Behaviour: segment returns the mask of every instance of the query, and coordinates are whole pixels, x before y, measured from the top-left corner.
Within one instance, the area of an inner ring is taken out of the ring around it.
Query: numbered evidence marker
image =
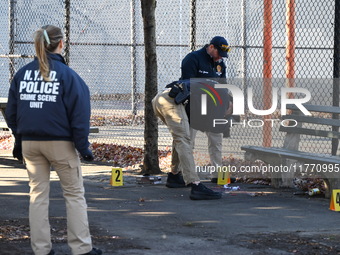
[[[218,171],[218,179],[217,184],[220,185],[224,185],[229,184],[231,183],[230,178],[230,168],[229,166],[227,171],[224,170],[226,169],[223,169],[219,168]]]
[[[340,211],[340,189],[336,189],[332,190],[332,193],[330,205],[330,210],[336,211]]]
[[[112,168],[111,180],[110,182],[112,186],[123,186],[123,175],[122,168]]]

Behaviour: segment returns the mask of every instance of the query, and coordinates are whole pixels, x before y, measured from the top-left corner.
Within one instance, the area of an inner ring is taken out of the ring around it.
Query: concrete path
[[[240,190],[231,192],[211,183],[206,183],[209,187],[223,192],[223,199],[211,201],[193,201],[189,199],[190,188],[178,189],[165,188],[166,175],[162,175],[162,184],[136,184],[136,171],[124,172],[124,187],[113,187],[109,184],[111,168],[110,166],[94,164],[83,164],[83,171],[90,224],[94,245],[102,249],[105,254],[241,254],[339,254],[340,248],[338,241],[340,236],[339,213],[329,210],[329,201],[325,198],[293,195],[294,190],[276,190],[266,185],[236,183],[232,186],[240,186]],[[22,228],[28,228],[28,188],[26,170],[11,159],[10,155],[3,155],[0,159],[0,221],[2,225],[15,225]],[[70,254],[65,235],[66,224],[65,215],[65,207],[56,173],[52,171],[50,211],[52,232],[56,254]],[[31,254],[28,239],[10,240],[0,237],[0,254]]]

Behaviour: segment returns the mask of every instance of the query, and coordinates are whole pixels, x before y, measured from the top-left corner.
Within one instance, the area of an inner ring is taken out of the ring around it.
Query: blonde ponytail
[[[50,71],[50,67],[47,53],[52,53],[58,47],[60,40],[64,39],[63,38],[63,35],[61,29],[55,26],[49,25],[47,25],[36,31],[34,39],[35,49],[39,64],[39,69],[40,73],[45,81],[50,81],[49,75]]]

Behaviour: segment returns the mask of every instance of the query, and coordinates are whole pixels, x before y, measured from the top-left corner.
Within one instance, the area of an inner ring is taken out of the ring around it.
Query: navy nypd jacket
[[[182,60],[181,71],[181,80],[193,78],[226,78],[226,67],[223,61],[219,62],[215,62],[207,52],[206,48],[208,45],[196,51],[190,53]]]
[[[50,69],[50,77],[51,81],[44,81],[40,75],[38,62],[37,58],[20,69],[13,78],[9,91],[7,108],[6,109],[6,120],[14,135],[21,136],[22,140],[30,140],[43,141],[56,140],[73,141],[77,150],[81,153],[86,153],[89,145],[88,141],[90,114],[91,110],[90,105],[90,95],[88,87],[79,75],[73,70],[67,66],[62,56],[58,54],[48,54]]]
[[[209,45],[205,45],[204,47],[196,51],[191,52],[183,59],[181,67],[181,79],[185,80],[193,78],[205,78],[203,79],[196,79],[191,81],[191,89],[190,104],[186,104],[186,111],[189,118],[190,126],[195,129],[205,132],[206,131],[217,133],[222,133],[228,127],[220,125],[215,127],[212,126],[213,119],[223,119],[225,115],[225,109],[227,109],[229,105],[230,99],[228,95],[228,90],[220,89],[215,90],[221,97],[222,104],[218,107],[211,105],[212,101],[208,100],[208,114],[204,116],[200,114],[201,104],[201,96],[202,92],[200,88],[205,88],[205,85],[212,85],[214,82],[209,79],[220,78],[226,78],[226,65],[222,60],[219,62],[215,62],[207,52],[206,47]]]

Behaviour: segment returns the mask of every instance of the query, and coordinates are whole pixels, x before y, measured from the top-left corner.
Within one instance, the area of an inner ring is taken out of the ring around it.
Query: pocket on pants
[[[65,166],[58,169],[56,169],[58,175],[62,185],[64,188],[64,190],[73,190],[78,188],[82,188],[83,184],[82,183],[82,175],[79,158],[71,158],[73,159],[68,159],[65,163],[64,161]]]
[[[74,159],[69,159],[68,162],[70,168],[74,168],[79,167],[80,163],[80,160],[77,158],[72,158]]]
[[[80,165],[80,161],[78,157],[76,158],[75,158],[68,160],[68,163],[71,170],[72,168],[72,171],[76,170],[78,178],[81,176]]]

